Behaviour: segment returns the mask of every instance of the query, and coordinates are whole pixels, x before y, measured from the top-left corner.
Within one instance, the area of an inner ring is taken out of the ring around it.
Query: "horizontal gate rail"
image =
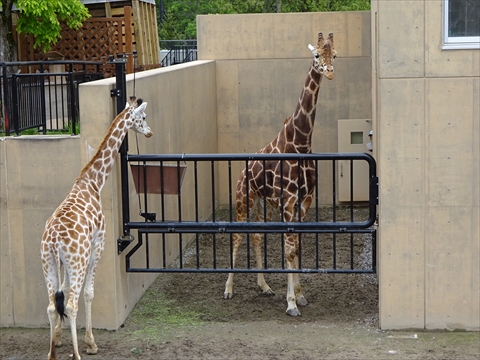
[[[124,221],[124,235],[135,231],[139,234],[135,246],[129,250],[126,256],[126,267],[128,272],[255,272],[274,273],[278,272],[299,273],[376,273],[376,229],[372,226],[376,220],[376,207],[378,203],[378,182],[375,159],[370,155],[365,153],[288,154],[178,154],[126,155],[126,161],[138,166],[136,171],[143,172],[138,181],[143,183],[139,201],[143,197],[140,213],[144,221]],[[231,171],[234,163],[241,171],[250,161],[265,161],[314,162],[317,173],[316,188],[328,186],[332,192],[328,215],[318,215],[322,205],[316,190],[309,213],[313,214],[304,221],[286,222],[280,215],[270,221],[252,221],[254,213],[248,214],[246,222],[236,222],[234,209],[236,184],[239,171]],[[218,209],[218,178],[221,171],[223,176],[221,181],[228,181],[228,195],[227,214],[221,217],[213,213],[211,219],[202,222],[199,215],[199,195],[211,194],[211,209]],[[368,164],[368,179],[361,179],[368,182],[369,200],[360,208],[354,201],[354,164],[359,162]],[[290,233],[299,234],[300,244],[299,255],[300,263],[298,270],[286,269],[283,246],[283,235]],[[340,204],[337,199],[337,191],[339,172],[339,160],[348,162],[350,170],[350,201]],[[243,249],[246,245],[246,264],[232,266],[232,237],[235,232],[245,234]],[[251,236],[255,233],[263,234],[264,259],[260,270],[255,267],[250,248]],[[158,172],[156,181],[162,183],[159,195],[149,195],[146,169],[147,165],[155,165]],[[166,195],[164,167],[168,163],[178,175],[176,187],[178,192],[173,195]],[[194,170],[187,170],[190,187],[188,191],[182,191],[181,168],[191,164]],[[170,266],[167,247],[176,247],[179,256],[176,266]],[[135,240],[131,237],[118,239],[118,252],[120,253]],[[360,265],[355,257],[368,248],[368,265]],[[194,215],[184,209],[186,198],[193,199]],[[202,254],[213,252],[213,262],[208,264],[202,263]],[[331,177],[319,179],[318,172],[320,167],[331,172]],[[167,201],[171,209],[173,202],[176,211],[167,211]],[[184,264],[187,252],[191,264]],[[152,197],[159,196],[155,202]],[[190,219],[184,213],[190,213]],[[202,177],[199,168],[203,169]],[[193,190],[191,185],[193,174]]]

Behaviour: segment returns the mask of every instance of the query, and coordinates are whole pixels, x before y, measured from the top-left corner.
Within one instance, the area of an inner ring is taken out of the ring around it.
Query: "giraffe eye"
[[[318,59],[319,58],[319,54],[317,54],[319,53],[315,54],[315,58]]]

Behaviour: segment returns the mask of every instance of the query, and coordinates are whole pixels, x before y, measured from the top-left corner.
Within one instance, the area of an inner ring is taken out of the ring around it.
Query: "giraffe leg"
[[[300,275],[297,273],[293,273],[293,279],[295,292],[296,302],[298,306],[304,306],[309,305],[303,294],[301,290],[300,281]],[[301,218],[302,222],[304,222],[306,215],[311,204],[313,199],[312,195],[308,194],[302,201],[301,210]],[[294,268],[299,269],[299,263],[298,252],[297,250],[294,260]],[[296,241],[297,248],[298,250],[298,240]],[[297,240],[299,236],[297,234]]]
[[[76,360],[81,360],[81,357],[78,350],[77,330],[76,327],[76,320],[78,309],[78,303],[79,302],[75,301],[73,303],[69,301],[65,309],[65,313],[66,313],[70,323],[73,348],[73,359]]]
[[[286,313],[291,316],[302,316],[297,306],[296,299],[296,295],[300,292],[299,285],[295,280],[295,273],[288,273],[288,277],[287,294],[286,298],[287,302],[287,308]],[[297,269],[298,265],[298,261],[294,261],[297,256],[298,246],[298,235],[296,234],[286,235],[285,246],[285,252],[287,264],[287,269]]]
[[[86,317],[86,328],[85,341],[87,345],[87,354],[95,354],[98,352],[98,348],[95,342],[92,330],[91,311],[91,307],[94,296],[94,279],[96,271],[97,266],[100,258],[103,251],[103,236],[99,236],[99,240],[95,241],[96,244],[91,256],[85,280],[84,292],[84,296]]]
[[[262,240],[262,236],[257,233],[252,234],[252,245],[254,250],[257,268],[259,269],[263,268]],[[258,286],[262,289],[264,295],[274,295],[274,293],[270,287],[265,281],[263,273],[258,273],[257,282]]]
[[[62,320],[59,316],[58,319],[57,323],[55,327],[55,343],[56,347],[58,347],[62,346],[62,342],[61,338],[62,334],[63,322]],[[67,271],[65,267],[63,267],[64,269],[64,275],[62,284],[61,289],[62,290],[64,294],[68,294],[69,286],[68,276]]]
[[[293,285],[295,293],[296,303],[300,306],[304,306],[308,305],[308,303],[303,294],[301,290],[300,282],[299,280],[299,276],[298,272],[291,275],[293,275]],[[294,258],[293,262],[294,264],[294,268],[297,269],[299,268],[299,261],[298,256],[297,254]]]
[[[55,306],[55,296],[53,291],[49,291],[49,304],[47,308],[47,313],[49,318],[50,326],[50,347],[48,355],[48,360],[57,360],[56,353],[56,345],[57,347],[56,338],[57,338],[56,331],[56,327],[59,321],[60,321],[60,317],[57,312]]]
[[[243,240],[243,236],[240,234],[237,233],[233,234],[233,239],[232,260],[233,268],[235,267],[237,254],[238,254],[238,250]],[[224,299],[231,299],[233,296],[233,273],[229,273],[229,274],[225,287],[224,295]]]
[[[68,300],[65,309],[65,313],[70,322],[71,334],[73,349],[73,360],[82,360],[78,348],[78,344],[76,323],[76,319],[78,311],[78,301],[83,284],[87,267],[87,259],[82,258],[80,262],[75,263],[76,267],[75,272],[69,270],[70,287]],[[67,269],[73,269],[73,264],[69,263],[71,260],[67,255],[65,265]]]

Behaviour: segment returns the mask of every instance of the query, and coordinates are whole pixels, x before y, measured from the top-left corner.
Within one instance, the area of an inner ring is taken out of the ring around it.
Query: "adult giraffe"
[[[247,221],[247,214],[251,208],[257,208],[255,221],[264,221],[264,203],[267,207],[266,215],[269,222],[274,208],[278,208],[282,213],[284,221],[291,222],[299,219],[298,208],[302,222],[312,202],[315,185],[315,164],[310,161],[303,162],[299,172],[298,161],[283,161],[281,167],[279,161],[265,161],[265,169],[262,161],[251,161],[242,172],[238,181],[236,191],[236,220],[240,222]],[[296,108],[292,116],[286,119],[282,128],[275,139],[257,153],[263,154],[278,153],[312,153],[311,143],[316,111],[316,107],[320,85],[323,75],[330,80],[334,78],[334,69],[332,64],[336,56],[332,32],[326,40],[320,32],[316,47],[308,45],[314,57]],[[301,290],[298,273],[288,273],[287,306],[286,313],[292,316],[301,316],[297,304],[303,306],[308,304]],[[298,269],[298,234],[285,234],[285,256],[288,269]],[[254,249],[257,267],[261,268],[263,263],[262,258],[261,235],[257,233],[252,235],[252,245]],[[233,245],[232,258],[234,268],[239,247],[244,238],[241,234],[235,233],[233,237]],[[230,273],[225,286],[224,299],[230,299],[233,295],[233,273]],[[262,273],[258,273],[258,284],[265,294],[274,294],[265,281]],[[247,180],[248,178],[248,195],[247,193]]]
[[[85,280],[84,295],[86,318],[86,332],[85,339],[88,354],[96,354],[98,350],[92,333],[91,306],[94,295],[94,277],[98,262],[104,249],[105,235],[105,218],[103,213],[100,193],[110,173],[125,135],[130,128],[150,138],[152,133],[146,121],[145,109],[148,103],[134,99],[113,121],[97,152],[81,171],[68,195],[47,221],[41,244],[41,261],[49,298],[49,304],[47,310],[50,323],[50,350],[48,356],[49,360],[56,359],[56,346],[61,346],[62,321],[65,316],[70,320],[73,348],[73,359],[77,360],[81,359],[78,349],[76,325],[76,319],[78,308],[78,300]],[[65,307],[64,300],[64,292],[68,291],[68,299]],[[60,266],[64,267],[64,278],[62,284]]]

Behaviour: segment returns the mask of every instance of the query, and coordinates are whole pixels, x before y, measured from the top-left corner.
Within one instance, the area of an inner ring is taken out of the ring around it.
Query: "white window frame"
[[[448,35],[448,10],[449,0],[443,0],[443,44],[442,49],[448,50],[451,49],[480,49],[480,36],[458,37],[453,37]]]

